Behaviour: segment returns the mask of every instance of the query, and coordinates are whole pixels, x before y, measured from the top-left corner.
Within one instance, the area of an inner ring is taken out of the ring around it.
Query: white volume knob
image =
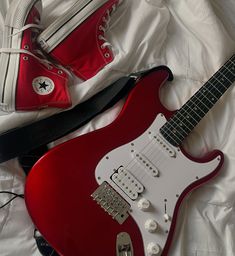
[[[160,251],[160,246],[157,244],[153,242],[152,242],[148,244],[147,249],[148,256],[154,256],[159,255]]]
[[[145,226],[146,230],[147,230],[152,233],[156,231],[158,227],[158,225],[156,221],[151,219],[149,219],[145,222]]]
[[[147,199],[143,198],[141,198],[138,202],[138,204],[137,205],[140,210],[145,211],[149,209],[150,207],[150,203]]]

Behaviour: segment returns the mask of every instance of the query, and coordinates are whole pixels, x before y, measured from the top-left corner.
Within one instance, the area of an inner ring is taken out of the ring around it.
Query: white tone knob
[[[138,203],[137,205],[139,209],[143,211],[147,211],[150,207],[150,203],[147,199],[143,198],[141,198]]]
[[[153,242],[149,243],[147,246],[147,250],[148,256],[154,256],[159,255],[160,251],[160,246],[157,244]]]
[[[158,227],[158,225],[156,221],[151,219],[148,219],[145,223],[145,229],[151,233],[152,233],[156,231]]]
[[[164,214],[164,218],[167,222],[168,221],[170,220],[170,216],[168,214]]]

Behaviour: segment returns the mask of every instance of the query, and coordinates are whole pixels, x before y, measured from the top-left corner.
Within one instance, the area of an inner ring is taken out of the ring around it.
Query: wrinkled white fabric
[[[109,30],[106,36],[113,46],[115,59],[94,77],[84,83],[74,78],[69,88],[74,105],[87,99],[122,76],[137,71],[164,64],[169,66],[173,72],[175,77],[174,81],[167,83],[162,89],[161,98],[165,106],[172,110],[178,108],[200,88],[210,77],[235,51],[235,0],[178,0],[124,0],[123,4],[119,7],[112,17]],[[192,155],[200,157],[206,153],[216,148],[222,150],[225,155],[225,162],[221,174],[207,184],[192,193],[185,201],[180,212],[175,238],[169,256],[235,256],[235,213],[234,209],[235,187],[235,123],[234,119],[235,109],[235,90],[233,86],[219,101],[206,117],[199,124],[187,139],[185,147]],[[33,237],[33,227],[22,199],[17,199],[0,212],[0,256],[35,256],[40,255],[36,248]],[[12,160],[0,165],[0,190],[8,190],[22,194],[25,179],[17,160]],[[0,116],[0,132],[23,124],[32,122],[53,114],[59,110],[46,109],[47,110],[24,113],[13,113],[9,115]],[[121,108],[123,101],[93,120],[78,131],[53,143],[57,144],[80,134],[88,132],[110,123],[117,115]],[[43,0],[44,11],[42,19],[43,25],[47,26],[73,4],[75,0],[66,1],[60,0]],[[2,37],[3,22],[10,0],[0,0],[0,44]],[[0,195],[0,205],[7,201],[8,196]]]

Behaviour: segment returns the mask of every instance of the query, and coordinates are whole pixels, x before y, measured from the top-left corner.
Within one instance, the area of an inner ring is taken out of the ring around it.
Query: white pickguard
[[[99,185],[106,180],[130,205],[131,209],[130,214],[136,222],[142,234],[146,256],[149,254],[147,249],[151,243],[157,244],[163,250],[171,224],[170,220],[166,222],[164,215],[166,214],[172,217],[178,197],[190,184],[214,171],[221,161],[221,157],[219,156],[209,162],[203,163],[194,162],[186,157],[179,148],[172,146],[168,150],[170,153],[165,152],[165,147],[155,141],[153,137],[160,134],[159,130],[166,121],[165,117],[160,113],[149,128],[139,137],[127,144],[113,150],[103,157],[97,166],[95,173],[96,179]],[[114,183],[111,177],[121,165],[132,175],[136,178],[136,180],[144,186],[144,190],[136,200],[132,200],[121,188]],[[145,167],[138,162],[134,157],[133,151],[139,153],[147,159],[156,168],[160,175],[153,176],[149,168],[149,164]],[[155,232],[149,232],[145,226],[147,220],[155,220],[159,226]],[[137,206],[138,201],[142,198],[147,199],[151,204],[150,208],[144,211]]]

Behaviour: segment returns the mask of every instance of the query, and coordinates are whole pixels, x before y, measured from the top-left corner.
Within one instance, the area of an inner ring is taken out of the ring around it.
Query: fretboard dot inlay
[[[192,98],[188,100],[180,110],[165,124],[163,126],[160,130],[163,136],[173,145],[179,147],[186,137],[206,114],[233,83],[235,80],[235,55],[234,55],[208,80]]]

